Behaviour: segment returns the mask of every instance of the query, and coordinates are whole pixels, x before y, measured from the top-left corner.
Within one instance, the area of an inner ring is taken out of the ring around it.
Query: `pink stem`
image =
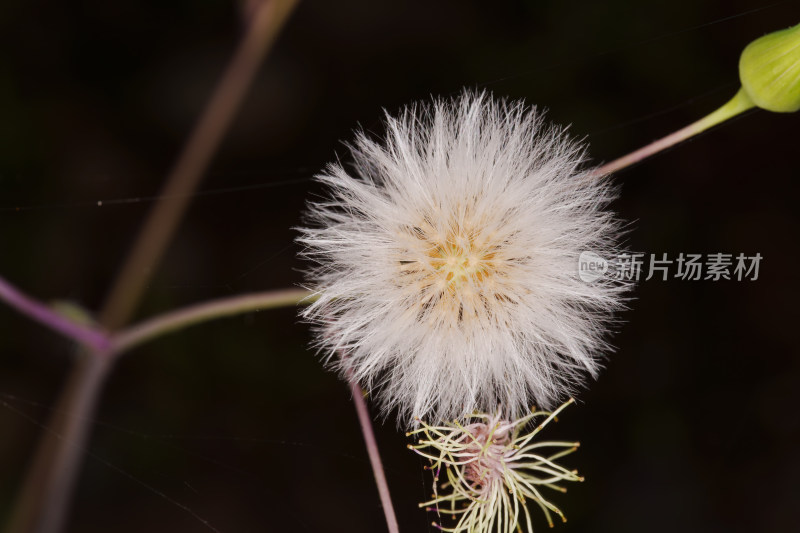
[[[589,174],[590,178],[602,177],[639,162],[653,155],[694,136],[751,108],[755,105],[741,88],[734,97],[723,106],[701,119],[685,127],[651,143],[635,151],[599,167]]]
[[[390,533],[399,533],[399,528],[393,507],[388,486],[373,429],[371,420],[361,387],[352,379],[352,373],[348,370],[348,379],[369,457],[375,480],[377,485],[387,524]]]
[[[639,162],[655,154],[691,137],[699,132],[696,125],[698,123],[694,123],[681,129],[651,143],[637,150],[597,168],[591,175],[593,177],[598,177],[613,173],[621,169]]]
[[[102,352],[108,349],[110,345],[110,338],[104,333],[91,327],[81,325],[58,313],[48,306],[24,294],[0,276],[0,300],[4,301],[11,307],[22,314],[27,316],[53,330],[88,347],[96,352]]]

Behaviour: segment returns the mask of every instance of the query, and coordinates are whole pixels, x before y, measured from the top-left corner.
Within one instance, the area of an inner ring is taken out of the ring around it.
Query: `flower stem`
[[[733,98],[720,108],[701,119],[683,128],[649,144],[633,152],[599,167],[591,173],[589,177],[599,177],[611,174],[626,167],[639,162],[678,143],[688,139],[745,111],[756,106],[741,88]]]
[[[309,303],[314,300],[312,293],[302,289],[285,289],[276,291],[248,294],[206,302],[175,311],[169,312],[145,321],[121,331],[112,338],[112,349],[116,356],[138,345],[171,332],[193,325],[215,319],[247,312],[270,309],[303,303]]]
[[[174,331],[204,322],[251,311],[266,310],[312,302],[317,298],[312,292],[304,289],[285,289],[240,295],[197,304],[163,314],[124,329],[112,335],[80,323],[60,314],[50,307],[24,294],[6,280],[0,276],[0,300],[5,301],[10,307],[85,347],[94,354],[100,354],[106,358],[113,358],[134,347]]]
[[[44,432],[38,444],[34,460],[27,474],[6,533],[54,533],[63,529],[72,490],[88,439],[89,416],[93,411],[106,377],[112,365],[112,359],[90,351],[82,351],[57,402],[57,406],[50,419],[44,427]]]
[[[109,329],[115,329],[126,323],[174,233],[194,191],[227,130],[266,54],[298,0],[262,0],[254,10],[248,29],[167,180],[160,195],[174,200],[156,204],[145,223],[112,289],[101,317],[101,323]]]
[[[348,379],[359,420],[374,476],[378,489],[389,533],[399,533],[399,528],[390,495],[389,489],[373,430],[372,423],[361,387],[353,380],[350,372],[348,372]]]
[[[26,295],[6,280],[0,276],[0,300],[5,301],[10,307],[53,330],[66,336],[85,346],[97,351],[105,351],[109,345],[108,335],[92,327],[80,324],[57,312],[49,306]]]

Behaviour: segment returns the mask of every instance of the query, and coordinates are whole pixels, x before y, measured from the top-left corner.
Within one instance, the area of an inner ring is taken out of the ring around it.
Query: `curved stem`
[[[258,311],[305,303],[313,302],[313,294],[309,291],[301,289],[287,289],[283,290],[242,295],[203,303],[163,314],[130,327],[113,336],[111,340],[111,349],[114,354],[118,355],[138,345],[168,333],[190,326],[214,319],[235,315],[251,311]]]
[[[705,117],[642,148],[599,167],[589,174],[589,177],[601,177],[615,172],[626,167],[639,162],[653,155],[725,121],[756,106],[741,88],[734,97],[724,105]]]

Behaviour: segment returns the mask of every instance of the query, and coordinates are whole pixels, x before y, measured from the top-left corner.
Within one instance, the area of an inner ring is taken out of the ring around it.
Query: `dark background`
[[[294,240],[304,202],[319,188],[309,178],[329,160],[347,154],[342,144],[358,125],[379,133],[382,107],[393,112],[408,102],[476,87],[546,107],[550,118],[586,138],[598,163],[623,154],[713,111],[737,91],[737,56],[749,40],[800,21],[795,2],[686,0],[666,2],[526,1],[497,3],[463,1],[302,1],[265,65],[196,197],[139,310],[139,318],[206,299],[297,284],[303,278]],[[799,116],[756,111],[618,175],[622,196],[613,206],[631,225],[627,246],[647,252],[762,253],[761,277],[755,282],[645,281],[637,288],[605,370],[549,432],[549,437],[581,440],[580,452],[566,460],[588,479],[553,499],[570,518],[563,532],[787,532],[800,524],[800,361],[797,351]],[[242,24],[237,3],[219,0],[57,3],[34,1],[0,3],[0,274],[41,299],[66,299],[97,309],[178,151],[236,43]],[[291,308],[222,320],[165,337],[132,352],[118,365],[105,390],[70,516],[69,532],[210,531],[177,504],[185,506],[221,531],[384,531],[383,518],[348,390],[307,348],[311,336]],[[0,524],[7,518],[41,428],[28,417],[45,424],[73,353],[71,344],[0,305]],[[430,492],[421,461],[405,449],[406,440],[391,421],[376,427],[402,531],[431,531],[431,517],[416,507]],[[537,529],[547,528],[537,510]]]

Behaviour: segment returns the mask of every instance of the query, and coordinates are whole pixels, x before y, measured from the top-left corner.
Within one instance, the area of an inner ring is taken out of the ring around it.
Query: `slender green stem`
[[[642,148],[599,167],[591,173],[589,177],[601,177],[615,172],[626,167],[639,162],[678,143],[688,139],[745,111],[756,106],[741,88],[733,98],[720,108],[703,118],[675,132],[649,144]]]
[[[130,327],[113,336],[111,340],[111,349],[114,354],[118,355],[138,345],[171,332],[211,320],[252,311],[258,311],[312,302],[315,298],[311,292],[300,289],[286,289],[282,290],[242,295],[203,303],[163,314]]]

